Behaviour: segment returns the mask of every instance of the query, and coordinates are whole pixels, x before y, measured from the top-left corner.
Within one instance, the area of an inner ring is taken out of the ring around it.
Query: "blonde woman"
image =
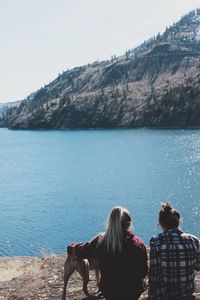
[[[148,270],[147,263],[147,255],[146,248],[141,239],[135,236],[133,232],[129,230],[131,223],[131,217],[129,211],[122,207],[118,206],[113,208],[110,213],[107,226],[105,233],[99,235],[89,242],[76,244],[72,244],[68,246],[68,251],[69,255],[73,251],[78,258],[97,258],[99,261],[99,267],[101,275],[100,284],[100,289],[107,300],[137,300],[143,291],[143,279],[146,275]]]

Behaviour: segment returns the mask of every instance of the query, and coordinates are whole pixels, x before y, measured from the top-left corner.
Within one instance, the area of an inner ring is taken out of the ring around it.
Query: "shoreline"
[[[63,284],[63,272],[64,262],[68,254],[64,253],[59,255],[53,254],[42,258],[26,256],[4,257],[0,258],[0,300],[12,300],[16,299],[25,300],[48,300],[61,299]],[[78,273],[74,272],[69,281],[67,295],[69,300],[82,300],[85,296],[82,290],[82,281]],[[90,278],[89,287],[90,291],[95,290],[96,286],[94,271],[90,271]],[[200,300],[200,273],[199,271],[196,277],[197,285],[197,289],[195,294],[196,300]],[[147,287],[145,291],[141,296],[139,300],[143,300],[147,299]],[[147,278],[145,281],[148,282]]]

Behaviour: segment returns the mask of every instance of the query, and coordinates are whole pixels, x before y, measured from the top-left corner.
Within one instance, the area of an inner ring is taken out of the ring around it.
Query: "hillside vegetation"
[[[65,71],[53,81],[22,101],[20,105],[9,109],[3,116],[0,122],[0,126],[16,129],[56,129],[79,128],[123,128],[147,126],[152,127],[193,127],[200,126],[200,8],[182,17],[180,21],[167,28],[165,32],[144,42],[137,48],[126,51],[125,56],[115,57],[108,61],[97,62]]]

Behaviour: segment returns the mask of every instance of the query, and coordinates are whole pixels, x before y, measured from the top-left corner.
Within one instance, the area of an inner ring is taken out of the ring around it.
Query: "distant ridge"
[[[56,129],[89,128],[125,128],[146,126],[151,127],[200,127],[200,121],[200,9],[196,9],[181,18],[178,22],[167,28],[164,33],[150,39],[134,49],[126,51],[125,56],[115,57],[108,61],[96,62],[69,70],[62,73],[53,81],[22,101],[20,105],[9,109],[5,112],[0,122],[0,126],[16,129]]]
[[[0,116],[4,115],[11,107],[18,107],[20,105],[21,101],[16,101],[14,102],[0,103]]]

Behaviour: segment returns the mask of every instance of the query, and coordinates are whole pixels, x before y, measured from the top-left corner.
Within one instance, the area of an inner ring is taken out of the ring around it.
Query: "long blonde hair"
[[[128,229],[130,227],[131,223],[131,217],[129,212],[126,208],[119,206],[115,206],[111,211],[109,215],[105,233],[104,234],[102,238],[102,241],[106,250],[106,251],[114,253],[123,251],[122,250],[123,246],[124,235],[124,231]]]

